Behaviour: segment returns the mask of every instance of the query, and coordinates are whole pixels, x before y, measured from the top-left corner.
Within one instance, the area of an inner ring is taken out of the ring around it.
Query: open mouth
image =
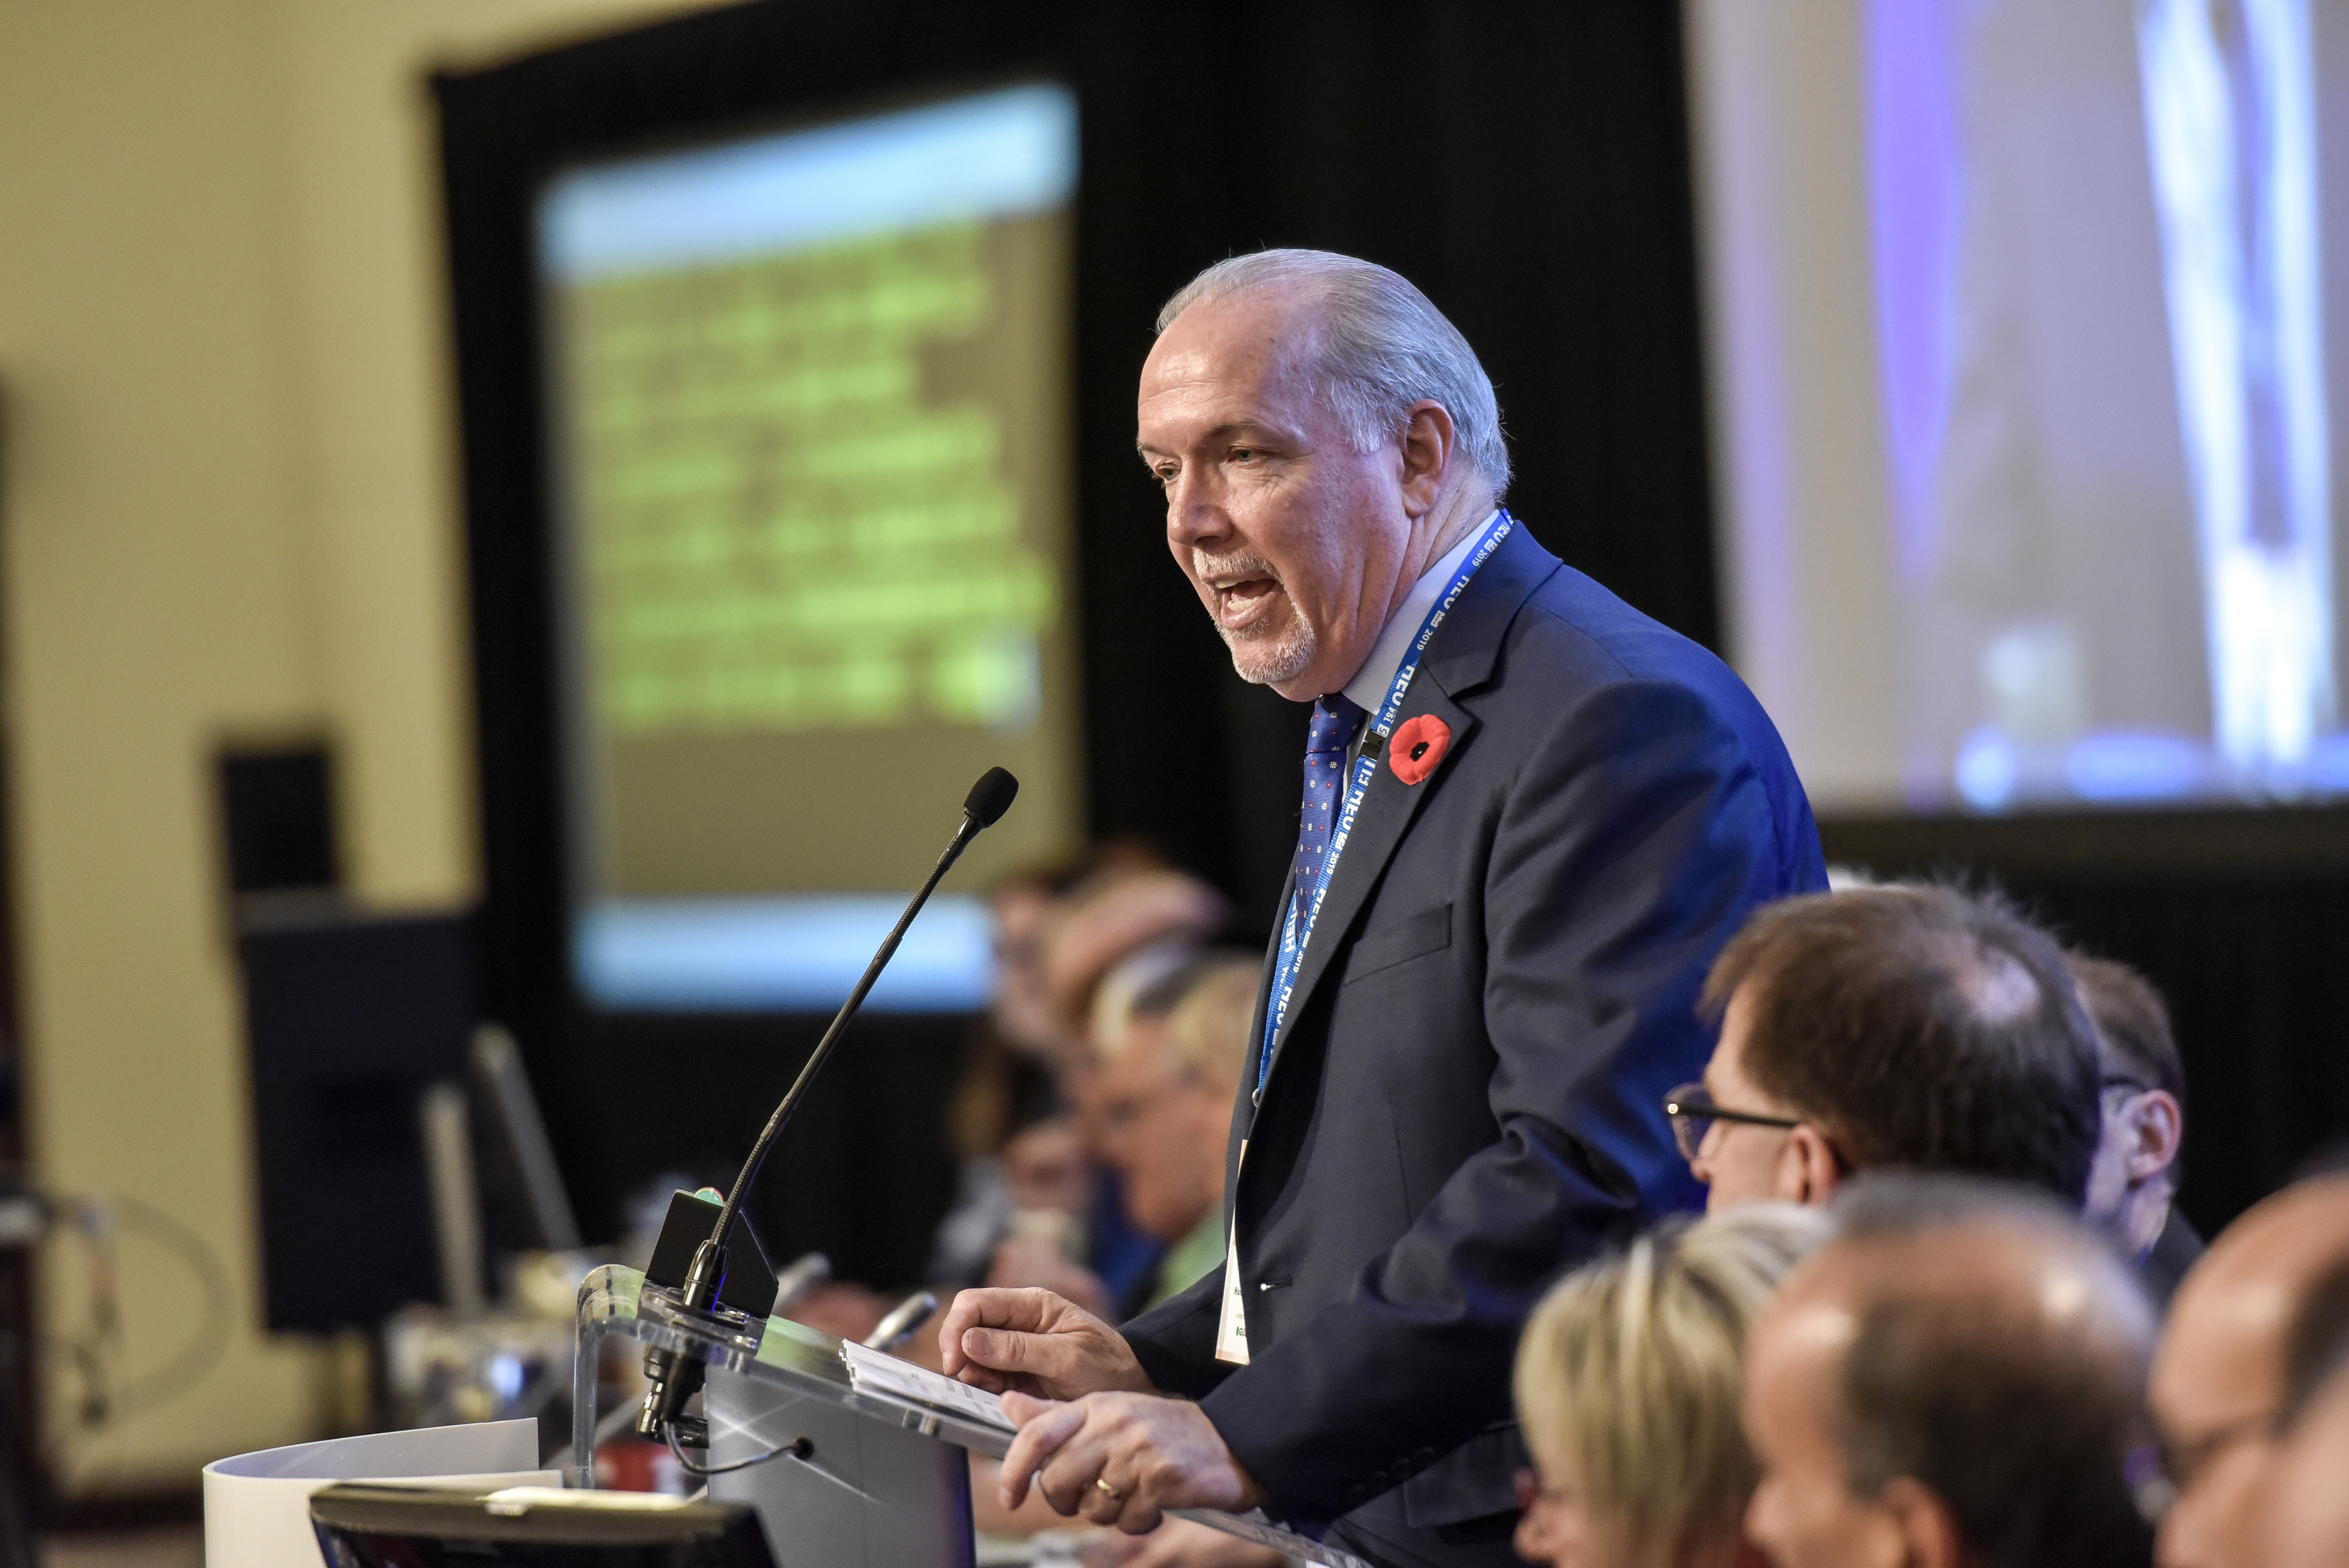
[[[1278,580],[1252,565],[1206,576],[1204,581],[1216,595],[1215,614],[1218,625],[1226,633],[1245,632],[1265,620],[1281,589]]]

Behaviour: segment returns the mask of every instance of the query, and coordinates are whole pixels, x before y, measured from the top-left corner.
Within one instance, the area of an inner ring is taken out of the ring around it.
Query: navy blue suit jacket
[[[1435,773],[1406,786],[1382,757],[1307,949],[1259,1105],[1242,1093],[1226,1161],[1226,1229],[1236,1221],[1252,1364],[1237,1369],[1214,1359],[1220,1272],[1124,1327],[1136,1355],[1161,1388],[1195,1397],[1283,1519],[1318,1530],[1378,1499],[1359,1519],[1443,1562],[1444,1527],[1515,1510],[1510,1479],[1524,1452],[1511,1421],[1510,1369],[1520,1326],[1549,1282],[1652,1217],[1701,1201],[1659,1105],[1670,1088],[1700,1075],[1713,1043],[1693,1008],[1707,965],[1757,904],[1826,885],[1817,833],[1797,778],[1769,717],[1733,671],[1544,551],[1519,527],[1482,567],[1431,644],[1401,716],[1437,715],[1452,734]]]

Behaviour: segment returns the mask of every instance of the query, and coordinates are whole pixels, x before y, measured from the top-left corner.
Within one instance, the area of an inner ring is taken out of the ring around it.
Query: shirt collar
[[[1395,675],[1428,613],[1450,580],[1498,514],[1497,507],[1440,559],[1432,564],[1413,583],[1383,627],[1364,662],[1340,689],[1346,696],[1374,717],[1383,703]]]

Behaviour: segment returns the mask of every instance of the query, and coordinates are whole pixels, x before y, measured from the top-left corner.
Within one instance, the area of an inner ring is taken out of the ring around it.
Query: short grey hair
[[[1301,285],[1317,290],[1325,306],[1317,391],[1339,417],[1357,450],[1370,452],[1403,428],[1410,405],[1425,399],[1442,405],[1454,426],[1456,449],[1500,496],[1510,480],[1510,461],[1493,385],[1467,341],[1417,287],[1387,267],[1333,253],[1299,249],[1274,249],[1233,257],[1209,267],[1167,301],[1156,321],[1161,335],[1190,306],[1258,287]]]

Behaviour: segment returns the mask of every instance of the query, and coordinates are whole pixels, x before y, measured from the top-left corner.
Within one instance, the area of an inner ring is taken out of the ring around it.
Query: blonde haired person
[[[1671,1218],[1638,1238],[1625,1253],[1585,1264],[1553,1286],[1527,1323],[1515,1364],[1516,1399],[1536,1466],[1519,1483],[1525,1509],[1515,1540],[1520,1555],[1563,1568],[1758,1568],[1765,1559],[1744,1539],[1740,1522],[1758,1474],[1739,1419],[1742,1355],[1749,1328],[1795,1262],[1829,1235],[1830,1223],[1821,1211],[1764,1202],[1696,1219]]]

